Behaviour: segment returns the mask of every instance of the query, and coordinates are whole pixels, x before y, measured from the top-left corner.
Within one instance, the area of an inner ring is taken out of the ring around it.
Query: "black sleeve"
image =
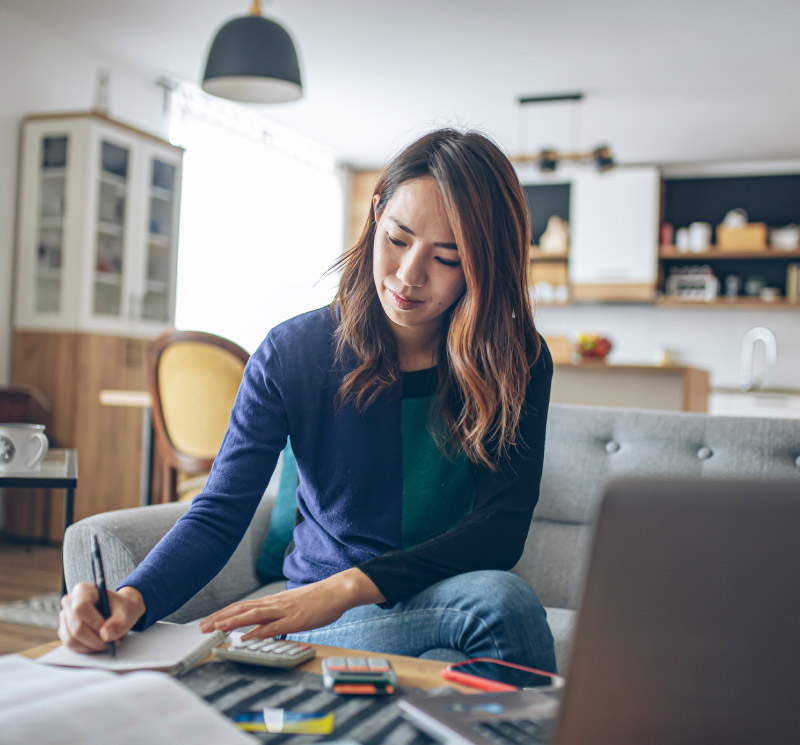
[[[533,368],[526,396],[526,407],[520,422],[518,441],[519,446],[511,451],[497,471],[480,468],[477,479],[473,512],[456,527],[432,539],[406,550],[393,550],[359,565],[360,569],[375,583],[386,599],[385,608],[442,580],[469,571],[492,569],[509,570],[516,564],[521,556],[530,526],[533,510],[538,501],[544,454],[546,426],[553,369],[553,362],[543,338],[541,353]]]

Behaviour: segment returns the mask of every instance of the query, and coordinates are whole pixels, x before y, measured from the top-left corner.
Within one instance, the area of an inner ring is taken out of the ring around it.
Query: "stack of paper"
[[[239,730],[227,719],[174,679],[159,672],[138,672],[122,676],[100,670],[69,670],[41,665],[16,655],[0,656],[0,745],[31,743],[38,745],[64,745],[75,743],[86,745],[128,745],[135,743],[154,745],[252,745],[253,740]]]

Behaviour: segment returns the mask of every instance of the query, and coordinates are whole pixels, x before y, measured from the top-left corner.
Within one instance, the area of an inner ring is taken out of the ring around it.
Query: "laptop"
[[[772,744],[800,743],[800,481],[628,479],[608,483],[601,504],[564,688],[467,695],[458,693],[404,699],[397,703],[406,717],[436,740],[461,745],[498,745],[503,742],[566,745],[679,745],[683,743]]]

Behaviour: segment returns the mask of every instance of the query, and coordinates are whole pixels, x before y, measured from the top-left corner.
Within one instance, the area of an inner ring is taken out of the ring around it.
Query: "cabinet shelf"
[[[677,298],[662,295],[656,298],[655,305],[669,307],[694,308],[737,308],[784,309],[800,309],[800,301],[789,301],[785,298],[780,298],[770,301],[766,301],[756,298],[738,297],[734,299],[719,297],[713,301],[681,300]]]
[[[148,244],[152,246],[156,246],[162,248],[169,248],[171,241],[170,236],[158,233],[148,233]]]
[[[36,275],[37,279],[42,280],[56,280],[60,279],[62,273],[60,268],[41,268],[37,269]]]
[[[121,176],[106,171],[102,171],[99,180],[103,183],[113,187],[121,191],[125,191],[127,189],[128,183],[127,179]]]
[[[568,254],[552,254],[543,252],[536,246],[530,246],[529,256],[530,260],[538,261],[557,262],[568,262],[569,258]]]
[[[168,282],[161,280],[147,280],[145,283],[145,289],[150,292],[157,293],[167,293],[169,290],[169,286]]]
[[[41,177],[44,179],[54,179],[52,180],[62,179],[66,178],[66,168],[62,167],[58,167],[56,168],[45,168],[41,170]]]
[[[39,227],[42,229],[62,229],[63,227],[64,217],[42,217],[39,221]]]
[[[106,222],[97,222],[97,231],[102,234],[117,237],[123,236],[123,225],[121,224]]]
[[[97,283],[117,286],[121,284],[121,274],[109,272],[101,272],[97,271],[94,276]]]
[[[701,252],[685,252],[677,251],[673,246],[661,246],[659,252],[659,259],[678,260],[727,260],[750,259],[785,260],[800,259],[800,250],[785,251],[770,249],[759,251],[746,251],[727,252],[714,249]]]
[[[171,203],[174,198],[174,191],[161,187],[151,186],[150,191],[150,195],[151,197],[160,201]]]

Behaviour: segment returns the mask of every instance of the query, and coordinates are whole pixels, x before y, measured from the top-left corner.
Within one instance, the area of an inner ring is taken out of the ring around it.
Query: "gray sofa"
[[[565,668],[593,522],[604,483],[611,477],[628,475],[655,476],[762,477],[766,479],[797,479],[800,496],[800,420],[737,418],[643,410],[553,404],[550,410],[541,494],[522,558],[513,571],[531,583],[546,608],[555,639],[559,670]],[[93,533],[99,536],[109,583],[114,586],[130,572],[188,508],[185,502],[104,513],[80,521],[69,528],[64,541],[64,563],[68,589],[80,581],[91,581],[90,540]],[[269,524],[271,506],[277,489],[278,468],[244,538],[231,560],[213,581],[167,619],[179,622],[191,621],[245,596],[258,596],[283,589],[282,582],[262,587],[253,569]]]

